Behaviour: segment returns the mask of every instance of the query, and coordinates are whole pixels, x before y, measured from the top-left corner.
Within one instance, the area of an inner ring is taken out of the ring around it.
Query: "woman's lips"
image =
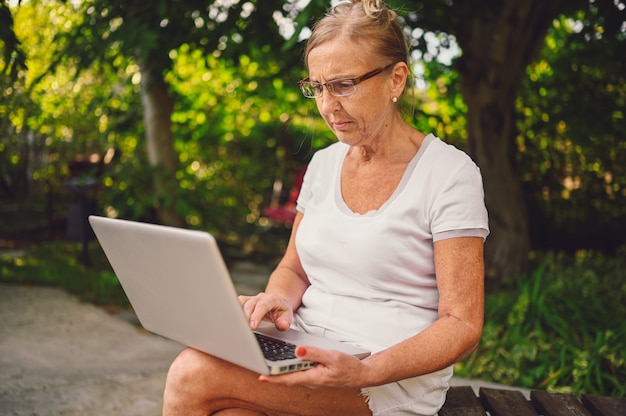
[[[350,123],[351,122],[345,121],[335,121],[337,122],[332,122],[332,126],[334,130],[342,130],[346,128]]]

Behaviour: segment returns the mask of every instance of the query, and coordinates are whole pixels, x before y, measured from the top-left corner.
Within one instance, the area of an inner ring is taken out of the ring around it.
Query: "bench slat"
[[[486,410],[490,412],[491,416],[539,416],[530,403],[521,392],[512,390],[499,390],[488,388],[480,388],[479,393],[480,398]]]
[[[626,398],[608,397],[604,397],[588,394],[582,394],[582,403],[589,409],[594,416],[622,416],[626,415]]]
[[[530,396],[533,404],[540,413],[545,416],[593,416],[590,412],[586,410],[582,403],[572,395],[566,394],[552,394],[541,391],[532,391]]]
[[[439,416],[485,416],[486,413],[482,405],[476,396],[472,388],[468,386],[460,386],[458,387],[452,387],[448,390],[445,403],[442,409],[438,413]]]

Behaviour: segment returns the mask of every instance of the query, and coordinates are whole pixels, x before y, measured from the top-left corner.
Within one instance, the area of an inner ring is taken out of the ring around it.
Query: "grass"
[[[60,287],[88,302],[103,306],[128,307],[129,302],[98,243],[94,242],[89,244],[89,266],[83,265],[82,247],[80,243],[60,241],[31,244],[19,250],[14,250],[10,252],[0,253],[0,283],[32,285],[46,285]]]
[[[514,287],[488,292],[486,296],[486,320],[482,340],[476,352],[455,366],[455,373],[460,376],[531,388],[579,395],[583,393],[622,397],[626,396],[626,304],[626,249],[611,258],[583,253],[573,256],[546,255],[531,275],[519,277]],[[89,243],[90,268],[81,263],[81,244],[62,241],[50,243],[37,243],[24,248],[23,254],[0,255],[0,283],[59,286],[83,299],[103,306],[127,307],[128,301],[97,242]]]

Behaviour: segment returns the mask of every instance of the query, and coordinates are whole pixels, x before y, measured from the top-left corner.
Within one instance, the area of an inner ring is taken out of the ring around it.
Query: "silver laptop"
[[[295,345],[309,345],[331,350],[338,350],[362,358],[367,357],[370,352],[351,345],[292,330],[281,332],[271,324],[265,324],[256,331],[252,331],[237,298],[237,294],[215,239],[209,233],[137,222],[93,216],[89,216],[89,221],[140,322],[145,329],[261,374],[278,374],[310,368],[316,363],[296,359],[293,350]],[[267,358],[265,350],[276,350],[279,356]],[[289,343],[278,347],[266,346],[268,342]]]

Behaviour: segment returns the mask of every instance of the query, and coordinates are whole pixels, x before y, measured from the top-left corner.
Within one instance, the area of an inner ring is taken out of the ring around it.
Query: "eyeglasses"
[[[318,98],[322,96],[323,92],[323,88],[325,85],[331,95],[340,97],[353,95],[356,91],[356,85],[379,74],[395,65],[395,62],[384,67],[376,69],[359,77],[353,78],[343,78],[329,81],[325,83],[313,82],[308,77],[298,82],[298,85],[303,95],[308,98]]]

